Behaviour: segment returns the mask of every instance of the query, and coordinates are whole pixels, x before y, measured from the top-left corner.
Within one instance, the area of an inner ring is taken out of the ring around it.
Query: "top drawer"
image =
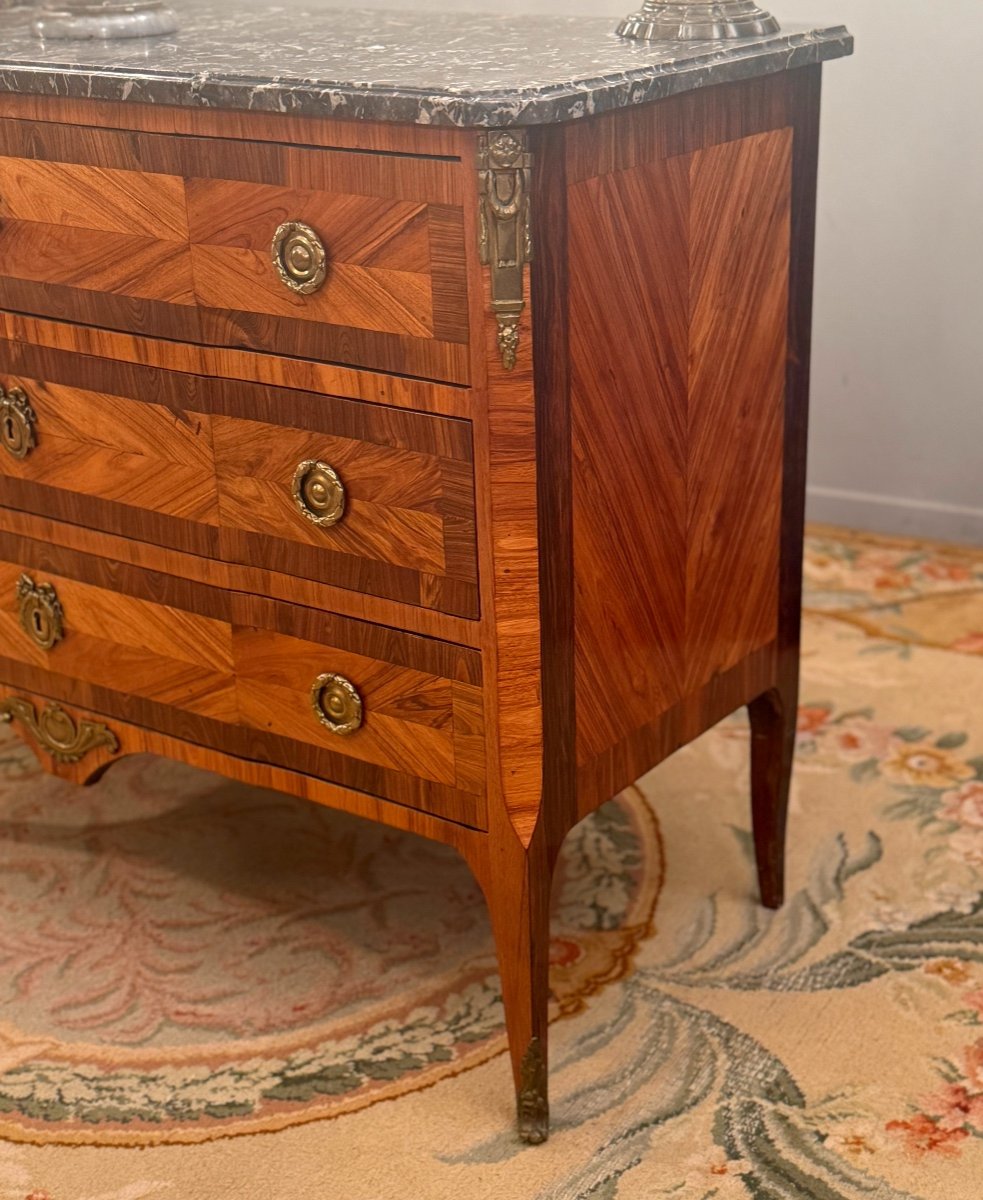
[[[4,308],[176,339],[231,345],[459,383],[468,383],[468,330],[460,160],[149,134],[5,120],[0,121],[0,283]],[[285,225],[277,244],[285,272],[276,270],[275,237]],[[317,271],[318,244],[324,247],[324,271]]]

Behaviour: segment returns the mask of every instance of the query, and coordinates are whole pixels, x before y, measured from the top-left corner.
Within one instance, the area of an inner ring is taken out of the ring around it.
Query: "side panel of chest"
[[[597,800],[618,789],[715,720],[716,698],[728,712],[766,685],[778,631],[791,213],[793,132],[787,115],[788,81],[785,77],[689,96],[572,130],[568,143],[569,311],[577,759]]]

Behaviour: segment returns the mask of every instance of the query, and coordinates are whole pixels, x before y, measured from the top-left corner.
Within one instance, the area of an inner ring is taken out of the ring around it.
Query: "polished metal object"
[[[332,466],[322,461],[306,460],[298,464],[292,482],[292,493],[296,504],[305,517],[318,526],[329,527],[339,522],[345,513],[346,493],[342,481]]]
[[[525,130],[517,129],[481,134],[478,144],[478,157],[480,196],[480,261],[490,267],[492,307],[498,322],[498,341],[503,367],[507,370],[514,369],[519,343],[519,320],[524,307],[524,266],[532,257],[529,217],[529,201],[531,162]]]
[[[119,748],[117,737],[104,725],[83,720],[78,723],[57,704],[49,703],[39,717],[32,702],[20,697],[10,697],[0,702],[0,721],[9,723],[16,719],[22,722],[37,741],[58,762],[75,763],[95,748],[105,746],[114,754]]]
[[[324,244],[313,229],[302,222],[292,221],[281,224],[275,231],[271,246],[271,255],[273,264],[281,281],[292,291],[302,294],[310,294],[320,289],[325,281],[327,269],[327,256]]]
[[[336,735],[348,735],[360,728],[363,718],[363,702],[355,686],[346,677],[332,673],[326,673],[317,677],[312,686],[311,699],[314,712],[318,720]]]
[[[548,1077],[545,1057],[540,1039],[534,1036],[530,1041],[521,1065],[520,1084],[517,1100],[519,1138],[530,1144],[540,1144],[547,1140],[549,1131]]]
[[[23,459],[36,445],[36,416],[23,389],[15,387],[7,391],[0,390],[0,440],[7,452],[17,459]]]
[[[623,37],[644,40],[660,40],[681,41],[731,39],[780,33],[780,26],[777,20],[751,0],[647,0],[643,8],[625,18],[617,28],[617,33]]]
[[[90,39],[110,39],[156,36],[174,33],[180,26],[175,12],[160,0],[61,0],[52,0],[41,5],[32,23],[33,33],[40,38],[85,40]]]
[[[64,637],[64,616],[62,607],[52,584],[37,584],[28,575],[22,574],[16,586],[20,624],[31,639],[41,650],[49,650]]]

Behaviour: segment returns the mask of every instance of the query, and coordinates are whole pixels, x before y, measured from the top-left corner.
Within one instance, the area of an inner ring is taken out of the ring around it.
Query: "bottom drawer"
[[[204,586],[0,533],[0,681],[253,760],[270,762],[478,827],[485,827],[483,733],[480,656],[476,651],[310,609]]]

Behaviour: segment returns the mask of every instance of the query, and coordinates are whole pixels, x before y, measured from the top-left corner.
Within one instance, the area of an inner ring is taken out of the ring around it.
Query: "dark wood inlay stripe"
[[[0,677],[8,686],[29,691],[137,725],[144,726],[196,744],[217,749],[248,760],[275,764],[391,800],[397,803],[480,828],[486,828],[484,797],[385,769],[294,740],[201,717],[173,707],[30,667],[0,656]]]
[[[219,558],[220,544],[218,527],[102,499],[92,495],[73,492],[23,479],[0,475],[0,505],[32,514],[131,538],[138,532],[143,541],[203,557]]]
[[[481,657],[477,650],[311,608],[211,586],[156,571],[151,571],[0,530],[0,559],[154,602],[237,624],[263,627],[289,635],[341,648],[396,665],[476,686],[482,684]]]
[[[102,326],[134,333],[191,342],[202,341],[198,310],[190,305],[178,305],[104,292],[95,292],[63,285],[2,276],[0,280],[0,292],[5,309],[25,314],[50,317],[84,325]]]
[[[461,384],[470,382],[469,349],[462,344],[425,339],[297,319],[274,317],[269,314],[205,308],[199,308],[202,331],[199,340],[216,345],[225,345],[329,362],[367,367],[371,369]]]
[[[353,590],[366,592],[399,602],[435,608],[458,616],[477,617],[480,611],[476,583],[425,574],[410,569],[325,550],[314,549],[302,543],[237,529],[222,528],[220,535],[221,557],[225,560],[247,566],[262,563],[266,569]]]
[[[47,381],[169,406],[181,412],[188,409],[280,424],[470,462],[473,456],[471,426],[469,421],[291,389],[186,373],[64,351],[18,341],[0,340],[0,369]]]
[[[477,651],[394,629],[244,593],[233,593],[231,599],[232,620],[235,624],[274,629],[294,637],[340,647],[385,662],[479,687],[482,680],[481,657]]]

